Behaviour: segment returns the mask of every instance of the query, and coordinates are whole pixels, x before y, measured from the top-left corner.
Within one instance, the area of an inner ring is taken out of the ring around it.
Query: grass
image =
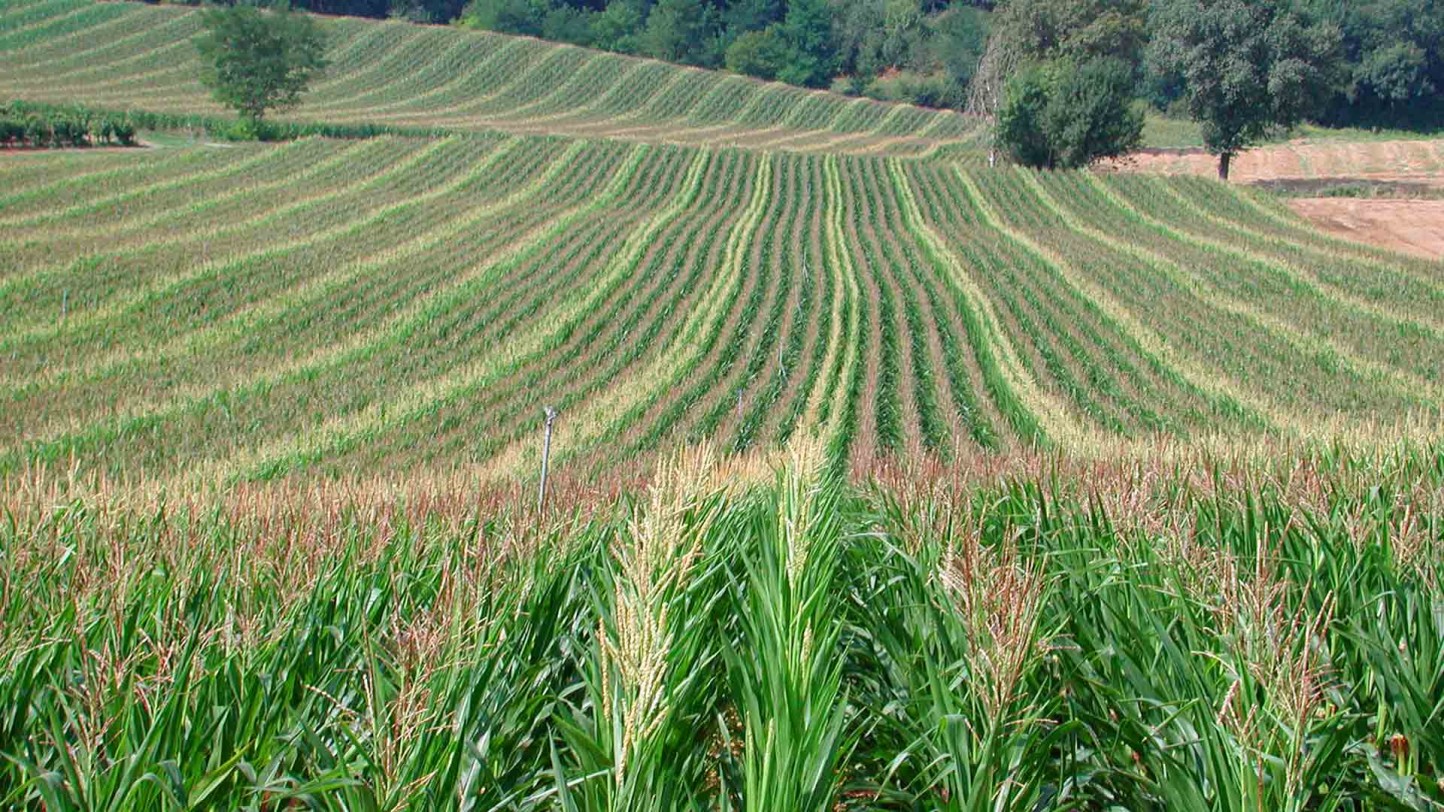
[[[740,477],[704,450],[668,458],[637,498],[578,498],[564,487],[545,516],[516,506],[524,495],[412,484],[401,500],[381,488],[257,488],[170,500],[36,477],[8,488],[0,540],[0,754],[0,803],[56,809],[219,807],[389,808],[462,804],[484,809],[905,809],[1096,808],[1432,809],[1444,802],[1444,663],[1437,451],[1295,450],[1288,465],[1188,454],[1176,464],[1080,466],[1061,457],[1023,457],[942,469],[877,467],[859,488],[835,479],[819,447],[802,444],[769,475]]]
[[[1265,142],[1271,144],[1293,141],[1322,144],[1434,139],[1440,135],[1438,131],[1428,131],[1380,128],[1328,127],[1310,123],[1305,123],[1290,131],[1276,134]],[[1150,108],[1145,111],[1143,147],[1153,149],[1199,149],[1203,147],[1202,135],[1198,124],[1192,120],[1163,114]]]

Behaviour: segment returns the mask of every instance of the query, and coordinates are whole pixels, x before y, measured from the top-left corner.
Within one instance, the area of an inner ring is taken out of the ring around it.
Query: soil
[[[1444,259],[1444,200],[1355,199],[1347,198],[1299,198],[1288,201],[1291,208],[1323,230],[1338,236],[1369,243],[1430,259]]]
[[[1416,140],[1412,141],[1344,142],[1311,143],[1299,141],[1248,150],[1234,158],[1231,169],[1231,181],[1238,183],[1295,179],[1339,178],[1426,182],[1444,175],[1444,140]],[[1103,165],[1106,170],[1216,176],[1217,158],[1198,149],[1182,150],[1146,150]]]
[[[1250,150],[1234,158],[1230,182],[1264,187],[1290,195],[1315,195],[1290,199],[1288,205],[1319,228],[1334,235],[1431,259],[1444,259],[1444,140],[1309,143],[1298,141]],[[1104,170],[1216,176],[1217,158],[1200,150],[1148,150],[1102,166]],[[1318,197],[1344,186],[1355,187],[1364,194],[1356,197]]]

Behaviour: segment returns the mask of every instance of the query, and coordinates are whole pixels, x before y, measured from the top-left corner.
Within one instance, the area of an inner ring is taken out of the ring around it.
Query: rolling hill
[[[1438,265],[1322,236],[1269,196],[1197,178],[991,170],[946,159],[874,155],[965,123],[957,116],[849,100],[512,38],[358,21],[332,21],[337,66],[297,119],[412,122],[449,135],[0,155],[0,472],[70,460],[121,478],[183,475],[224,482],[293,473],[460,469],[503,480],[534,472],[540,410],[558,406],[557,459],[575,470],[605,471],[649,460],[657,450],[708,437],[730,452],[765,451],[807,434],[858,465],[901,456],[962,457],[1039,445],[1086,453],[1178,439],[1247,446],[1258,438],[1435,437],[1444,396],[1444,278]],[[154,111],[214,110],[191,80],[191,11],[69,1],[6,6],[0,94]],[[702,113],[650,117],[647,133],[632,127],[652,103],[567,105],[578,82],[633,88],[608,72],[668,71],[675,81],[754,95],[707,136]],[[832,111],[830,129],[797,129],[786,143],[757,138],[745,150],[669,142],[740,143],[748,108],[791,121],[767,96]],[[535,62],[484,59],[471,69],[440,70],[445,60],[490,48],[535,53]],[[850,132],[849,111],[877,110],[873,126]],[[571,59],[596,67],[556,74],[543,66]],[[557,134],[532,135],[545,109]],[[884,135],[920,116],[912,135]],[[486,81],[490,61],[512,71]]]
[[[921,448],[943,457],[1041,442],[1084,451],[1143,437],[1333,436],[1404,424],[1428,433],[1437,414],[1444,336],[1436,314],[1444,289],[1438,266],[1321,237],[1272,200],[1199,179],[962,169],[943,163],[499,135],[430,139],[303,140],[277,145],[4,155],[0,218],[0,378],[5,471],[43,460],[81,459],[120,476],[189,472],[228,480],[301,470],[373,470],[465,466],[507,478],[530,469],[541,406],[559,406],[558,456],[604,468],[692,438],[711,437],[730,450],[769,448],[798,433],[818,434],[855,461]]]
[[[336,67],[292,121],[359,125],[346,137],[235,144],[151,131],[148,148],[0,149],[0,809],[209,809],[852,812],[983,809],[1427,809],[1444,803],[1444,469],[1439,432],[1444,396],[1444,265],[1322,235],[1269,193],[1199,177],[987,168],[962,117],[831,96],[518,39],[392,24],[330,21]],[[69,0],[0,1],[0,97],[177,115],[216,115],[194,80],[194,11]],[[544,407],[558,408],[549,479],[537,486]]]
[[[287,119],[298,121],[416,127],[457,132],[503,131],[772,150],[918,154],[968,141],[977,127],[961,114],[838,95],[520,37],[401,23],[338,18],[323,20],[332,67]],[[214,114],[222,112],[197,80],[197,57],[191,40],[201,27],[197,9],[80,1],[24,0],[0,4],[0,98],[174,114]]]

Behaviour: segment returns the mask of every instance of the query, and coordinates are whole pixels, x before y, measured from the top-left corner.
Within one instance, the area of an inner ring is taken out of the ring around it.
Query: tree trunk
[[[1229,180],[1231,160],[1233,156],[1232,153],[1225,152],[1219,155],[1218,175],[1219,179],[1225,182]]]

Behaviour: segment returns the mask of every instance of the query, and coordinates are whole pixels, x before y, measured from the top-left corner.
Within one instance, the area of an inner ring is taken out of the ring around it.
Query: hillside
[[[0,809],[502,810],[521,812],[1444,809],[1444,265],[1324,235],[1269,190],[1183,174],[1022,170],[980,161],[966,120],[525,40],[385,23],[330,21],[336,67],[291,121],[357,126],[275,143],[208,141],[197,126],[147,130],[141,147],[84,147],[84,131],[115,145],[115,118],[16,107],[0,157]],[[0,96],[221,120],[194,81],[194,11],[63,0],[0,4]],[[1294,174],[1438,169],[1438,142],[1328,162],[1312,151],[1280,161]]]
[[[960,114],[849,97],[519,37],[438,27],[338,18],[324,20],[332,67],[286,118],[296,121],[429,128],[460,132],[503,131],[774,150],[915,155],[968,139],[974,125]],[[0,99],[83,105],[104,109],[137,109],[170,114],[222,113],[197,80],[197,56],[190,40],[201,28],[196,9],[68,0],[12,0],[0,6]]]
[[[683,440],[711,437],[728,450],[768,449],[797,434],[816,434],[854,462],[921,448],[943,457],[1042,443],[1082,451],[1155,437],[1329,437],[1405,427],[1431,435],[1443,399],[1444,327],[1437,318],[1444,288],[1439,266],[1318,235],[1272,199],[1199,179],[960,169],[950,164],[495,135],[435,139],[304,140],[283,145],[1,155],[0,235],[5,259],[0,269],[0,471],[72,459],[118,476],[196,475],[210,481],[310,470],[363,471],[462,467],[502,479],[531,472],[542,405],[560,407],[556,456],[573,469],[621,467]]]

